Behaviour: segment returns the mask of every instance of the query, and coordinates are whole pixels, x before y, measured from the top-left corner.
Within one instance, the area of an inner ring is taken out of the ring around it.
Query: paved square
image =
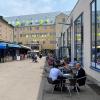
[[[63,93],[55,91],[53,95],[51,92],[51,87],[49,83],[47,81],[46,76],[45,78],[46,74],[44,71],[45,61],[45,57],[40,60],[39,58],[39,63],[34,63],[30,60],[16,61],[12,62],[2,63],[0,65],[0,100],[98,100],[100,99],[100,95],[97,95],[87,84],[86,87],[82,87],[82,92],[81,90],[80,95],[75,94],[77,93],[72,92],[72,96],[69,96],[68,92],[63,92]]]

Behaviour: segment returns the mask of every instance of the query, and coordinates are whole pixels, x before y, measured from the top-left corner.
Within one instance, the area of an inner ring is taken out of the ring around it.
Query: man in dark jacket
[[[79,86],[85,85],[86,78],[85,75],[86,77],[85,71],[78,62],[76,65],[76,67],[77,71],[75,77]],[[77,87],[79,91],[80,91],[79,87]]]
[[[86,77],[85,71],[81,66],[79,63],[77,64],[76,65],[77,72],[76,75],[77,80],[79,77],[79,81],[78,79],[77,81],[79,85],[80,86],[84,85],[86,80],[86,79],[85,75]],[[85,78],[82,78],[83,77]],[[81,78],[83,79],[80,79]]]

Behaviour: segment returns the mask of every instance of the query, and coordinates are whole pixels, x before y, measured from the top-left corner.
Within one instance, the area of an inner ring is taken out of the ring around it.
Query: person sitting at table
[[[61,83],[62,85],[62,81],[64,84],[65,80],[64,82],[65,77],[63,77],[63,73],[61,71],[58,67],[60,66],[58,65],[54,65],[54,67],[50,69],[49,78],[51,78],[54,84]],[[56,86],[55,88],[57,88]],[[64,89],[64,86],[63,87]]]
[[[85,78],[86,75],[85,71],[78,62],[76,65],[76,70],[77,70],[75,75],[74,78],[76,78],[77,82],[79,85],[80,86],[85,85],[86,77]],[[77,87],[78,91],[80,91],[80,89],[81,88]],[[83,76],[84,78],[82,78]],[[79,78],[80,78],[80,79],[79,80]],[[78,80],[77,81],[77,79],[78,79]],[[75,88],[74,87],[74,89],[75,89]]]
[[[56,82],[56,81],[58,78],[63,76],[63,74],[58,67],[60,67],[58,65],[54,65],[50,70],[49,77],[50,79],[51,77],[52,81]]]
[[[63,69],[63,73],[66,74],[67,73],[71,73],[72,72],[71,68],[70,68],[68,63],[64,61],[64,63],[62,65]]]

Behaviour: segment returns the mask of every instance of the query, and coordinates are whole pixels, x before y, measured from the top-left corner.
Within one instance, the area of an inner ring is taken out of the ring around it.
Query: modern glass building
[[[77,62],[81,63],[84,68],[85,69],[87,74],[91,76],[100,82],[100,0],[78,0],[78,1],[74,8],[70,14],[66,22],[66,24],[68,24],[64,30],[66,34],[65,41],[66,39],[66,46],[68,46],[70,50],[70,53],[69,53],[71,60],[72,61],[76,60]]]

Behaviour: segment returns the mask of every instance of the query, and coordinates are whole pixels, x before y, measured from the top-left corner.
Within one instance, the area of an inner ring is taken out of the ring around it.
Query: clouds
[[[4,0],[0,1],[0,15],[3,16],[11,16],[24,15],[38,13],[50,12],[59,11],[63,10],[63,11],[67,10],[67,5],[71,0],[70,0]],[[72,0],[73,1],[78,1],[76,0]],[[74,5],[74,2],[73,3]]]

